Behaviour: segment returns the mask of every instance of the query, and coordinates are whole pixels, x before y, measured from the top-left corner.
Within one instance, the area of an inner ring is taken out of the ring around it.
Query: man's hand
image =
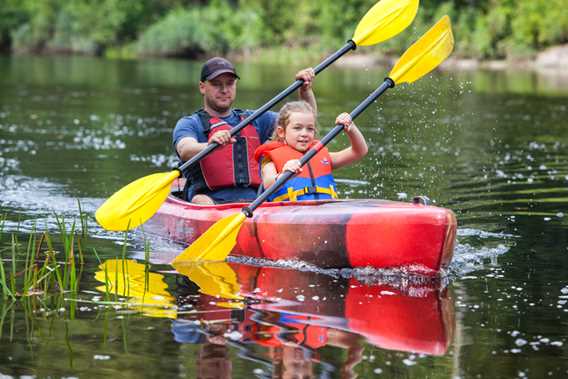
[[[231,143],[235,143],[236,139],[232,137],[231,138],[230,131],[226,130],[222,130],[216,132],[211,135],[208,142],[210,143],[215,142],[220,145],[225,145]]]

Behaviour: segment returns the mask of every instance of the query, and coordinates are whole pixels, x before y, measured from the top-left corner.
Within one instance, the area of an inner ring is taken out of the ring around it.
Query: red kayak
[[[410,203],[381,200],[322,200],[315,201],[265,203],[254,212],[254,216],[246,221],[241,229],[231,255],[252,257],[273,260],[298,260],[325,268],[365,267],[384,268],[404,268],[434,276],[442,269],[448,266],[452,258],[456,231],[456,218],[451,210],[428,205],[418,201]],[[198,205],[189,203],[176,197],[177,192],[173,192],[155,215],[144,227],[145,231],[161,235],[189,245],[218,220],[240,211],[246,204],[238,203],[215,205]],[[180,188],[180,184],[174,183],[174,191]]]

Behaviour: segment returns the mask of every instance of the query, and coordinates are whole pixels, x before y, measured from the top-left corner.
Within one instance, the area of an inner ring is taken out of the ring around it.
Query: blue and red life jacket
[[[331,157],[328,150],[324,146],[305,166],[303,171],[289,179],[284,185],[268,198],[271,201],[279,201],[316,200],[337,198],[336,185],[332,173],[332,164]],[[255,153],[255,158],[258,162],[263,158],[273,162],[278,173],[282,172],[286,162],[293,159],[300,159],[303,153],[296,150],[281,142],[271,142],[261,146]],[[318,142],[313,140],[312,146]]]

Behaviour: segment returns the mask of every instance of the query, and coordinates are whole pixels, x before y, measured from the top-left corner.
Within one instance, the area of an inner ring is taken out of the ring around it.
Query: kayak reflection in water
[[[208,337],[205,343],[211,343],[211,338],[223,336],[226,343],[239,348],[242,357],[266,364],[275,377],[284,377],[299,370],[307,377],[311,377],[317,365],[319,371],[342,371],[344,377],[352,377],[354,367],[361,361],[363,348],[367,343],[384,349],[438,355],[445,354],[452,339],[454,326],[454,308],[446,290],[434,282],[406,287],[389,284],[366,285],[355,279],[339,279],[310,272],[222,263],[208,263],[207,272],[211,273],[210,282],[221,282],[220,287],[231,288],[239,293],[242,299],[229,302],[234,305],[229,309],[226,301],[210,292],[211,286],[205,291],[198,285],[204,278],[193,281],[192,272],[183,266],[175,268],[189,279],[179,283],[177,299],[180,314],[185,309],[196,310],[195,314],[185,314],[176,320],[178,334],[185,328],[196,329]],[[347,350],[347,357],[342,361],[325,362],[321,360],[319,352],[326,346]],[[251,354],[253,345],[266,348],[262,358]],[[224,280],[214,273],[227,272],[227,267],[231,267],[232,277]]]
[[[200,377],[231,378],[233,362],[229,352],[236,348],[241,358],[255,362],[273,377],[290,377],[301,373],[303,377],[313,377],[315,372],[341,372],[343,377],[354,377],[353,368],[362,361],[364,347],[369,344],[382,349],[437,355],[445,354],[452,340],[455,319],[452,300],[445,289],[434,283],[412,285],[405,279],[402,285],[374,283],[367,285],[354,278],[344,279],[310,272],[225,263],[208,263],[204,268],[200,265],[175,267],[181,275],[176,276],[175,298],[165,291],[166,283],[162,274],[146,272],[146,266],[131,260],[118,263],[111,260],[102,264],[96,278],[104,283],[106,278],[111,283],[98,287],[100,291],[115,285],[135,292],[123,292],[123,296],[133,296],[130,305],[147,315],[173,318],[172,331],[175,342],[198,344],[197,369]],[[338,348],[347,352],[323,361],[320,353],[324,347]],[[139,285],[141,277],[147,277],[145,287]],[[128,284],[120,284],[120,280],[128,280]]]
[[[228,356],[228,346],[239,349],[241,358],[260,364],[271,374],[267,377],[282,378],[314,378],[315,367],[319,365],[319,371],[335,372],[337,363],[331,364],[321,360],[318,349],[328,346],[339,347],[348,351],[348,357],[341,365],[342,377],[354,377],[352,369],[361,360],[364,339],[355,334],[322,326],[309,324],[311,320],[318,321],[314,316],[304,316],[283,312],[273,312],[256,310],[250,307],[244,309],[220,311],[213,304],[213,297],[204,295],[198,299],[200,304],[193,303],[192,309],[198,307],[200,316],[194,319],[176,319],[172,325],[172,332],[177,343],[200,344],[197,367],[199,378],[211,377],[220,378],[231,378],[232,364]],[[258,355],[256,346],[264,347],[264,354]]]

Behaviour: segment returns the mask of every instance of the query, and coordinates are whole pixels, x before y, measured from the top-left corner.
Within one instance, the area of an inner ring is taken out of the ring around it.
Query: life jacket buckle
[[[318,193],[318,191],[317,187],[313,186],[306,186],[303,190],[305,195],[306,194],[311,194]]]

